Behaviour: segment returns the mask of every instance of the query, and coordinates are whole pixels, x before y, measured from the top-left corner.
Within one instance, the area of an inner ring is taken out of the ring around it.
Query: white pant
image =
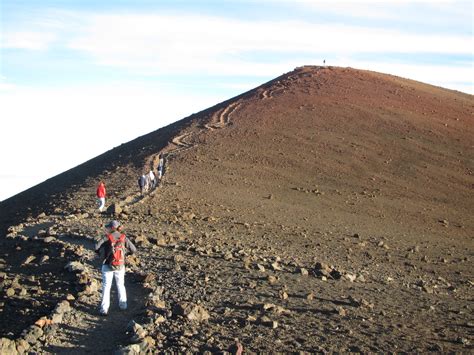
[[[124,284],[125,268],[118,270],[113,270],[107,265],[102,265],[102,291],[101,312],[107,313],[110,305],[110,293],[113,281],[114,278],[118,292],[119,300],[119,307],[123,310],[127,308],[127,299],[125,286]]]
[[[99,210],[101,213],[104,208],[105,206],[105,198],[99,198]]]

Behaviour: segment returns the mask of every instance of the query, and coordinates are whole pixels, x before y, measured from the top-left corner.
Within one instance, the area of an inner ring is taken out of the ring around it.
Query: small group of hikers
[[[143,195],[158,186],[162,179],[164,172],[164,157],[161,153],[159,157],[159,162],[157,167],[157,171],[158,179],[157,179],[153,169],[146,173],[142,175],[138,178],[138,183],[140,190],[141,194]],[[96,191],[96,195],[98,200],[98,208],[99,212],[103,212],[105,205],[106,193],[106,189],[104,181],[100,181]]]
[[[123,232],[121,223],[115,219],[105,225],[106,232],[103,238],[96,244],[95,251],[99,256],[101,264],[102,280],[102,295],[99,313],[104,316],[108,314],[110,303],[110,295],[113,282],[115,280],[118,293],[118,305],[121,310],[127,310],[127,297],[124,279],[125,277],[125,257],[127,253],[132,254],[136,252],[136,248]],[[140,192],[143,194],[156,187],[158,183],[162,179],[164,171],[164,158],[161,153],[157,167],[158,177],[158,182],[152,169],[147,174],[143,174],[139,179]],[[105,207],[106,189],[104,181],[100,181],[96,193],[98,200],[99,212],[103,211]]]
[[[141,194],[143,195],[148,192],[154,189],[161,181],[163,175],[164,163],[164,159],[163,155],[160,155],[158,164],[157,168],[158,180],[152,169],[147,173],[142,174],[138,179],[138,185],[140,189]]]
[[[141,194],[143,195],[148,192],[155,188],[157,184],[156,177],[152,170],[150,170],[149,173],[144,174],[139,177],[138,179],[138,183],[140,190]]]

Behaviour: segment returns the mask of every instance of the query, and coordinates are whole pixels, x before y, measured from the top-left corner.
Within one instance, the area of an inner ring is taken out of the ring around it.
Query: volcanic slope
[[[474,100],[472,96],[393,76],[347,68],[321,67],[301,67],[257,88],[113,150],[1,204],[2,225],[11,229],[3,243],[2,320],[17,319],[20,314],[25,323],[2,322],[2,336],[17,340],[13,345],[20,349],[26,338],[33,350],[60,353],[93,351],[110,352],[121,346],[124,352],[137,350],[202,351],[326,351],[473,351],[472,303],[473,270]],[[91,251],[94,239],[102,233],[100,226],[112,216],[95,214],[93,197],[97,180],[105,179],[110,193],[108,205],[113,204],[127,234],[140,247],[138,256],[131,259],[127,286],[134,301],[127,312],[112,309],[112,318],[102,319],[96,314],[98,275]],[[152,165],[156,168],[158,153],[166,156],[166,171],[160,187],[143,198],[136,192],[136,178]],[[65,298],[68,292],[72,307],[59,322],[20,333],[42,315],[48,317],[55,303]],[[85,270],[76,272],[76,287],[70,285],[71,274],[60,269],[70,260],[77,260]],[[30,293],[40,290],[32,302]],[[59,287],[50,286],[53,278]]]

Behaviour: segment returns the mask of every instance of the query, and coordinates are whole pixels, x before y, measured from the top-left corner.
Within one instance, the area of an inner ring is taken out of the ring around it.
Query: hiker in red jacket
[[[127,309],[127,299],[126,290],[124,282],[125,272],[125,256],[127,252],[132,254],[136,252],[136,248],[133,244],[122,232],[120,221],[113,220],[105,226],[107,230],[106,236],[96,244],[96,253],[100,256],[102,263],[102,297],[100,309],[100,314],[105,316],[108,312],[110,304],[110,292],[114,278],[117,288],[119,299],[119,307],[122,311]]]
[[[106,192],[105,183],[102,181],[100,181],[99,185],[98,185],[96,193],[98,200],[99,208],[99,212],[102,212],[105,206],[105,202]]]

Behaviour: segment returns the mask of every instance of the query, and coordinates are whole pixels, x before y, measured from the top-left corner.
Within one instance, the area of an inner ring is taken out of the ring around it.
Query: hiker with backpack
[[[113,281],[115,279],[119,300],[119,307],[122,311],[127,309],[127,296],[124,282],[125,272],[125,256],[127,252],[132,254],[136,252],[136,248],[133,244],[122,232],[122,227],[119,221],[113,220],[106,225],[107,235],[100,241],[96,245],[96,253],[100,256],[102,263],[101,272],[102,270],[102,295],[100,309],[100,314],[105,316],[108,312],[110,304],[110,293]]]
[[[98,197],[99,212],[102,212],[105,206],[105,202],[106,192],[105,183],[102,181],[101,180],[97,188],[96,193],[97,199]]]

